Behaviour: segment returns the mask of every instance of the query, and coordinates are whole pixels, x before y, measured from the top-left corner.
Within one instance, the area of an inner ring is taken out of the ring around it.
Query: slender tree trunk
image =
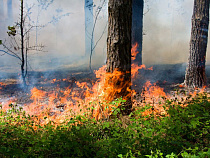
[[[24,67],[25,65],[24,50],[24,29],[23,31],[24,27],[24,18],[23,20],[24,16],[23,18],[24,14],[23,5],[23,0],[21,0],[21,19],[20,24],[21,38],[21,59],[22,57],[21,62],[21,74],[23,82],[23,85],[26,86],[25,73]]]
[[[116,84],[116,88],[118,88],[123,85],[121,92],[118,93],[116,97],[119,97],[130,96],[125,99],[127,99],[127,103],[125,105],[126,110],[124,112],[127,114],[131,112],[131,95],[128,95],[129,91],[127,90],[131,88],[131,38],[132,16],[132,0],[109,0],[108,9],[108,15],[109,13],[108,22],[109,22],[108,27],[107,49],[107,72],[111,72],[112,73],[116,69],[122,72],[122,74],[120,78],[118,83]]]
[[[1,27],[0,32],[1,37],[0,37],[2,40],[5,30],[2,28],[6,27],[4,25],[5,21],[4,12],[4,4],[3,0],[0,0],[0,29]]]
[[[191,87],[193,88],[198,87],[202,87],[206,85],[205,65],[206,59],[206,53],[208,38],[209,15],[209,0],[194,0],[194,9],[192,19],[191,39],[190,42],[190,53],[188,61],[188,66],[186,70],[185,80],[185,84],[187,87]]]
[[[13,13],[12,0],[7,0],[7,13],[9,25],[12,25],[13,23]]]
[[[144,0],[133,0],[132,11],[132,45],[136,45],[134,44],[138,43],[138,46],[137,51],[140,53],[138,53],[134,62],[139,65],[142,65],[142,50],[143,34],[143,12],[144,4]]]
[[[93,0],[85,0],[85,4],[84,8],[85,12],[85,55],[88,56],[89,56],[92,50],[90,49],[94,47],[94,37],[92,33],[93,29],[94,22],[93,13]]]
[[[1,17],[0,15],[0,21],[2,22],[4,18],[4,4],[3,0],[0,0],[0,13]]]

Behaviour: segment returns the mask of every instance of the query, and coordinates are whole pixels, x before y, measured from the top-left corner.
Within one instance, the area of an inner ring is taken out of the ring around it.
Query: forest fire
[[[118,95],[129,83],[124,84],[121,80],[122,73],[116,69],[113,73],[106,72],[106,65],[95,71],[95,75],[98,81],[89,83],[85,82],[74,81],[71,85],[62,89],[58,87],[54,89],[49,91],[41,90],[35,87],[31,89],[30,100],[32,100],[32,103],[27,104],[22,107],[25,112],[31,116],[38,116],[35,118],[35,122],[40,125],[44,125],[52,121],[55,125],[61,123],[66,119],[69,119],[75,115],[81,115],[85,114],[96,119],[107,119],[112,113],[114,109],[121,105],[119,102],[111,102],[116,100]],[[140,96],[142,100],[133,99],[133,107],[140,106],[144,106],[149,104],[153,107],[153,111],[151,109],[144,112],[145,115],[150,114],[152,111],[157,115],[165,114],[166,113],[163,107],[163,103],[164,103],[166,99],[170,99],[172,97],[170,95],[165,93],[163,88],[151,83],[150,81],[147,81],[144,86],[144,88]],[[131,72],[132,80],[135,80],[139,69],[152,70],[152,67],[147,69],[145,65],[137,65],[132,62],[132,70]],[[138,53],[137,48],[138,44],[135,44],[131,50],[132,54],[132,60],[135,60],[136,56]],[[130,97],[136,95],[136,91],[129,89],[126,90],[129,92],[124,98],[121,98],[125,100]],[[10,100],[3,104],[3,111],[7,111],[10,107],[8,106],[14,101]],[[50,83],[68,82],[68,79],[52,79]],[[2,82],[1,86],[4,84]]]
[[[132,80],[133,79],[137,76],[139,68],[140,69],[146,69],[146,67],[143,63],[143,65],[139,65],[135,63],[132,63],[131,68],[132,68],[131,71]],[[139,52],[137,51],[138,43],[134,43],[136,44],[132,46],[131,53],[131,60],[134,61],[135,60],[137,55]],[[153,67],[151,67],[146,70],[153,70]]]

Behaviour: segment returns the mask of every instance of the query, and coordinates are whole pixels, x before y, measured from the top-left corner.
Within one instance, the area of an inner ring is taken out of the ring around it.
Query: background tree
[[[24,1],[22,0],[20,2],[20,21],[15,24],[17,25],[13,26],[8,26],[8,32],[7,32],[10,38],[10,40],[9,42],[5,41],[5,42],[0,41],[0,44],[2,44],[4,48],[4,50],[0,50],[0,52],[4,52],[3,53],[11,56],[14,57],[20,61],[21,72],[22,82],[23,80],[23,85],[26,86],[26,79],[28,68],[28,52],[32,50],[41,51],[42,51],[44,46],[40,45],[32,46],[30,44],[30,33],[31,29],[35,26],[30,25],[30,22],[26,20],[30,11],[31,8],[28,9],[27,12],[24,12]]]
[[[123,86],[121,92],[115,97],[123,97],[128,95],[127,102],[125,105],[126,110],[124,111],[129,114],[132,106],[130,100],[131,102],[131,96],[127,94],[130,93],[128,90],[131,86],[131,38],[132,16],[132,0],[109,0],[108,9],[108,27],[107,48],[107,72],[111,72],[112,74],[117,68],[117,70],[122,72],[122,74],[117,83],[115,80],[116,84],[116,88],[119,88],[119,86]]]
[[[93,13],[93,0],[85,0],[85,7],[84,5],[85,13],[85,55],[88,56],[89,56],[92,51],[91,49],[93,48],[94,44],[94,39],[92,35],[93,33],[94,20]]]
[[[12,25],[13,21],[13,13],[12,4],[12,0],[7,0],[7,13],[8,17],[9,25]]]
[[[95,55],[95,49],[99,41],[100,41],[104,34],[107,30],[107,23],[103,30],[100,37],[94,43],[94,37],[97,21],[99,21],[99,16],[102,10],[105,6],[107,2],[107,0],[101,0],[101,2],[97,7],[95,12],[95,16],[93,18],[93,14],[90,14],[87,9],[87,7],[86,6],[85,17],[85,29],[86,33],[85,40],[85,53],[86,55],[90,54],[89,67],[90,71],[92,71],[92,57],[94,53]],[[85,0],[89,3],[93,1]],[[92,6],[96,7],[96,5],[92,3]],[[93,19],[94,21],[92,26],[92,22],[90,23]],[[89,14],[89,18],[88,16]],[[89,21],[89,24],[88,22]]]
[[[132,45],[136,45],[134,44],[138,43],[137,51],[140,52],[137,55],[135,60],[133,61],[135,62],[139,65],[142,65],[142,50],[143,34],[143,12],[144,4],[144,0],[133,0],[132,9]]]
[[[192,18],[191,41],[190,39],[190,49],[188,65],[185,76],[185,85],[188,87],[194,87],[192,88],[198,87],[202,87],[207,84],[206,83],[205,66],[206,58],[206,54],[208,38],[209,15],[209,0],[194,0],[194,8]]]

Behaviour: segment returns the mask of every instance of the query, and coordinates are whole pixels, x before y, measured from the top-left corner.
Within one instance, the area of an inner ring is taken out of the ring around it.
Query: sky
[[[39,26],[38,29],[32,29],[30,33],[30,45],[41,44],[45,46],[44,52],[31,52],[29,59],[32,70],[47,70],[65,67],[75,67],[89,63],[89,58],[85,58],[85,27],[84,4],[84,0],[56,0],[45,9],[41,9],[37,2],[41,0],[26,0],[25,9],[31,8],[29,16],[30,16],[30,23],[35,26]],[[143,29],[144,33],[143,40],[143,64],[149,65],[164,64],[172,64],[187,63],[189,52],[189,46],[191,26],[191,20],[193,9],[193,0],[145,0],[144,13],[144,24]],[[94,40],[97,41],[102,36],[96,47],[94,57],[93,64],[104,65],[106,58],[106,54],[107,18],[107,5],[105,5],[97,20]],[[6,33],[6,29],[8,25],[12,25],[19,20],[19,1],[13,0],[13,16],[12,21],[8,19],[7,10],[7,0],[0,0],[4,2],[3,11],[0,11],[0,36],[3,41],[5,40],[9,41]],[[2,62],[0,65],[0,71],[7,70],[11,70],[11,67],[18,69],[18,61],[9,56],[3,55],[5,56],[0,56]],[[97,8],[102,2],[102,0],[94,0],[94,16],[95,16]],[[209,48],[207,51],[207,63],[210,62]]]

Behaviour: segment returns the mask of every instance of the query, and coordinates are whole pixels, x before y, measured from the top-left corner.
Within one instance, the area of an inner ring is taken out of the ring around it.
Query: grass
[[[200,158],[210,157],[210,134],[210,103],[206,93],[201,95],[198,95],[190,101],[185,108],[178,103],[175,104],[172,100],[167,100],[163,107],[167,110],[167,114],[156,116],[153,112],[147,115],[143,115],[146,110],[153,110],[152,106],[138,107],[128,116],[123,116],[116,110],[108,120],[96,120],[85,115],[77,116],[65,121],[63,124],[55,125],[52,121],[42,127],[36,123],[36,116],[29,116],[25,114],[25,112],[11,104],[11,109],[6,112],[0,111],[0,157],[16,157],[20,158],[27,157],[47,157],[51,158],[64,157],[81,157],[85,158],[96,157],[100,158],[109,157],[118,157],[122,158],[127,157],[148,157],[152,158],[165,157],[169,158],[176,157],[187,157]]]

